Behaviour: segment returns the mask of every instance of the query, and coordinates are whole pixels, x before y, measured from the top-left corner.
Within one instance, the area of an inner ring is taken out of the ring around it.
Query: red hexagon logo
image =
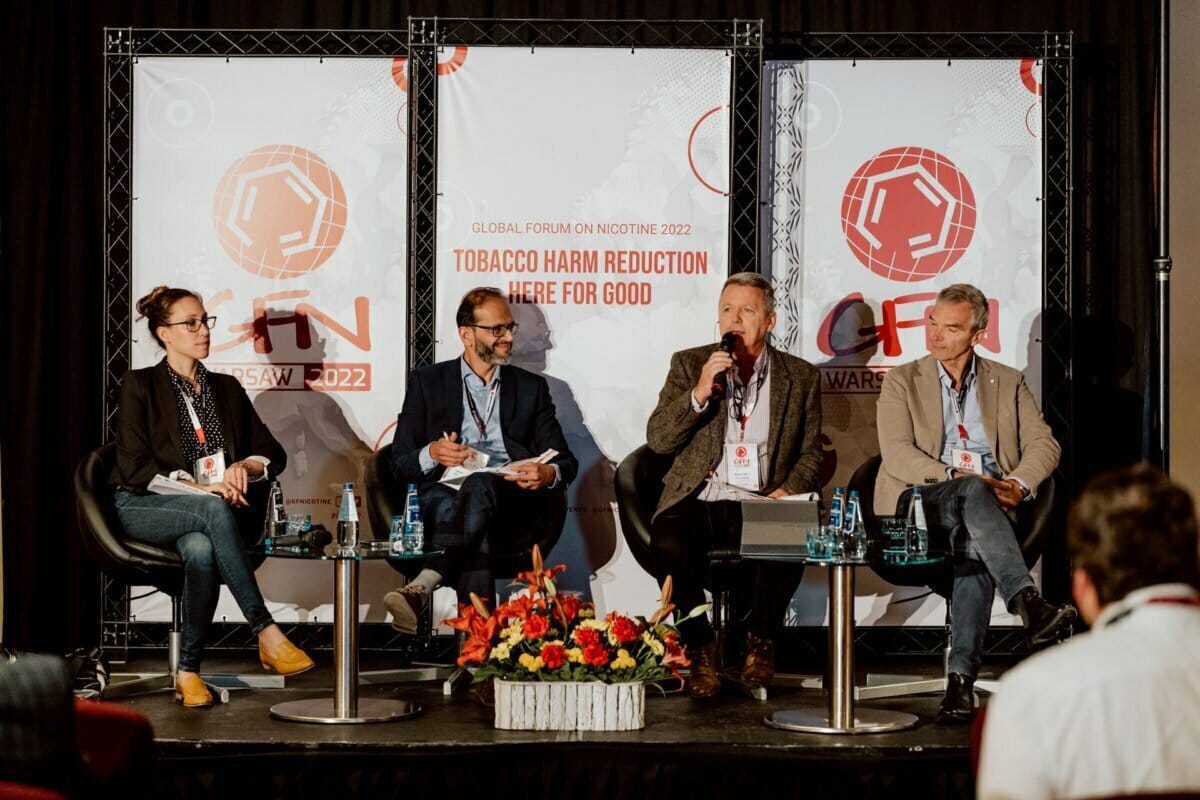
[[[972,239],[976,222],[975,195],[964,174],[944,155],[922,147],[898,147],[885,150],[863,164],[849,181],[842,200],[841,221],[846,240],[857,259],[874,273],[893,281],[910,282],[926,280],[950,269],[964,254]]]
[[[340,242],[346,227],[347,207],[345,193],[339,178],[323,159],[311,151],[291,145],[271,145],[251,151],[236,162],[226,171],[218,186],[214,203],[214,222],[221,245],[234,262],[251,273],[268,278],[293,278],[307,274],[328,260]]]

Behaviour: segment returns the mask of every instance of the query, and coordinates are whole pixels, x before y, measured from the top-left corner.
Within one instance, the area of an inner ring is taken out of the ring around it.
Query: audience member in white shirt
[[[1143,465],[1107,473],[1090,482],[1070,511],[1067,542],[1073,565],[1072,587],[1078,610],[1094,630],[1031,658],[1005,675],[987,710],[978,783],[979,799],[1104,797],[1131,793],[1200,791],[1200,553],[1196,516],[1191,496],[1157,470]]]

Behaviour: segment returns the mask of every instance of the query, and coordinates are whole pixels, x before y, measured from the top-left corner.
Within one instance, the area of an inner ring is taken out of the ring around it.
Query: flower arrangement
[[[555,682],[652,683],[673,677],[683,683],[678,668],[691,665],[676,627],[665,621],[675,608],[670,602],[672,584],[669,576],[665,581],[658,609],[648,619],[611,612],[602,619],[597,617],[592,603],[581,601],[577,594],[559,593],[553,577],[566,569],[563,565],[544,570],[540,550],[534,546],[532,571],[520,573],[514,583],[526,589],[490,612],[485,602],[472,593],[471,603],[460,606],[460,616],[445,623],[468,634],[456,663],[462,667],[478,666],[473,679],[476,683],[494,677],[509,681]],[[687,618],[706,612],[707,604],[694,609]]]

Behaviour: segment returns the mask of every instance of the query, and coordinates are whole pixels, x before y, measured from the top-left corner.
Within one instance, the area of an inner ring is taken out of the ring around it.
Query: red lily
[[[519,572],[515,581],[536,588],[539,593],[545,591],[547,581],[552,581],[553,577],[566,569],[566,565],[559,565],[547,570],[543,569],[543,561],[539,546],[535,544],[532,550],[532,561],[533,567],[532,571]]]

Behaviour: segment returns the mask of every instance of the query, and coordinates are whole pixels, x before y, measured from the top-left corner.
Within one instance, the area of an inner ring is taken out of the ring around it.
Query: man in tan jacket
[[[729,277],[720,296],[718,317],[722,335],[732,334],[732,354],[712,344],[675,353],[656,408],[647,423],[648,446],[656,452],[674,456],[652,525],[652,549],[658,581],[673,575],[675,604],[684,614],[704,602],[703,588],[708,584],[708,552],[715,547],[737,549],[741,536],[741,508],[729,484],[774,498],[817,490],[822,455],[819,440],[821,424],[819,374],[813,365],[768,346],[765,338],[775,323],[773,287],[761,274],[743,272]],[[753,579],[755,599],[741,679],[750,686],[766,686],[774,676],[773,638],[802,574],[802,567],[780,563],[742,564],[748,583]],[[691,692],[694,697],[710,697],[719,693],[718,658],[709,621],[702,615],[680,625],[693,657]]]
[[[931,355],[890,370],[883,383],[877,409],[877,425],[883,462],[877,479],[874,504],[877,514],[905,516],[915,487],[920,489],[931,538],[951,546],[954,570],[947,690],[938,712],[938,721],[969,721],[975,714],[972,687],[978,671],[994,593],[998,588],[1009,610],[1020,615],[1031,645],[1053,640],[1075,620],[1076,612],[1071,605],[1053,606],[1043,599],[1034,585],[1016,540],[1012,520],[1016,506],[1029,500],[1058,464],[1060,449],[1019,371],[978,356],[973,350],[987,328],[989,311],[984,294],[972,285],[958,283],[940,291],[928,321],[927,344]]]

